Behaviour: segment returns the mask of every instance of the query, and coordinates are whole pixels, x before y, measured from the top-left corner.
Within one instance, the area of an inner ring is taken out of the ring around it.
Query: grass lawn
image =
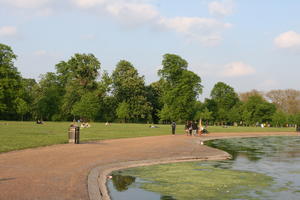
[[[71,122],[46,122],[43,125],[35,124],[35,122],[12,122],[0,121],[0,152],[5,152],[22,149],[57,144],[68,143],[68,128]],[[81,129],[80,141],[102,140],[106,139],[127,138],[149,136],[166,135],[171,133],[171,129],[170,125],[158,125],[159,128],[149,128],[149,125],[145,124],[120,124],[114,123],[106,127],[104,123],[92,123],[90,128]],[[295,131],[295,128],[271,128],[237,127],[230,127],[226,128],[218,127],[208,127],[209,132],[262,132]],[[178,125],[176,131],[177,134],[183,134],[183,125]]]

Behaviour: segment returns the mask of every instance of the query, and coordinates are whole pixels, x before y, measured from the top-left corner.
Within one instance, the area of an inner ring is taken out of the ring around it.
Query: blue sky
[[[138,70],[140,74],[145,76],[146,84],[158,80],[157,71],[160,67],[163,54],[168,53],[176,53],[188,61],[190,70],[194,71],[201,77],[204,88],[202,99],[209,96],[209,92],[216,82],[223,81],[235,88],[236,92],[243,92],[255,89],[266,91],[273,89],[284,89],[291,88],[299,90],[300,62],[300,1],[292,0],[188,0],[184,1],[174,0],[30,0],[0,0],[0,42],[11,46],[18,57],[16,65],[24,77],[38,79],[39,75],[55,70],[55,64],[63,60],[67,60],[75,53],[92,53],[100,60],[102,70],[112,71],[119,60],[125,59],[131,62]]]

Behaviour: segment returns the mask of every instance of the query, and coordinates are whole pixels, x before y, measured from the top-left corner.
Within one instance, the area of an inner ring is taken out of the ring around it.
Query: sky
[[[236,92],[245,92],[255,89],[262,91],[268,91],[274,89],[300,89],[299,79],[300,75],[300,1],[295,0],[190,0],[46,0],[0,0],[0,42],[10,46],[18,57],[15,65],[25,78],[34,78],[38,80],[41,74],[55,71],[55,65],[61,61],[67,61],[76,53],[93,53],[101,63],[101,70],[105,70],[111,73],[119,61],[124,59],[130,61],[144,77],[147,84],[158,80],[157,71],[161,68],[162,56],[167,53],[177,54],[186,60],[189,64],[188,69],[198,74],[202,78],[203,92],[200,98],[209,97],[210,91],[217,82],[221,81],[233,87]]]

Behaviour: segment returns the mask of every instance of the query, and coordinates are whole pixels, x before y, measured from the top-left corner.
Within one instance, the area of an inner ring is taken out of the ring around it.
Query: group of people
[[[187,121],[184,128],[185,134],[188,136],[200,136],[202,134],[207,134],[208,132],[202,125],[200,122],[198,126],[198,124],[197,121]],[[172,135],[175,135],[176,125],[175,121],[174,120],[171,124],[172,130]]]

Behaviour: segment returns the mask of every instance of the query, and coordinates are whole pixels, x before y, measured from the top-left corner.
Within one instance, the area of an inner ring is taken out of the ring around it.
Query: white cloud
[[[138,0],[140,1],[134,0],[71,0],[72,3],[80,9],[92,11],[97,14],[103,15],[104,14],[115,19],[123,24],[133,26],[141,25],[146,24],[155,19],[159,17],[160,15],[156,8],[152,5],[144,1]]]
[[[203,44],[208,45],[215,45],[219,43],[222,39],[222,34],[220,33],[226,29],[231,27],[232,25],[228,23],[224,23],[214,19],[195,17],[176,17],[174,18],[161,18],[159,22],[159,24],[169,29],[174,30],[179,33],[184,35],[188,40],[194,40],[198,41]]]
[[[277,47],[282,48],[289,48],[300,47],[300,34],[299,34],[294,31],[289,31],[284,33],[283,33],[279,35],[279,36],[274,39],[274,43]]]
[[[74,4],[81,8],[89,8],[99,5],[103,5],[107,3],[108,2],[110,1],[107,0],[72,0]]]
[[[47,4],[52,1],[54,0],[0,0],[0,3],[7,5],[14,6],[12,7],[25,8],[23,9],[28,8],[36,8],[41,7]]]
[[[226,16],[232,14],[234,9],[234,4],[232,0],[224,0],[222,1],[214,1],[210,3],[209,4],[208,6],[210,14],[211,14],[215,16]]]
[[[147,22],[159,17],[159,14],[157,10],[152,5],[143,3],[127,3],[124,2],[120,3],[110,4],[106,6],[106,10],[110,13],[109,14],[127,24],[144,24]]]
[[[250,75],[255,73],[256,72],[254,68],[253,67],[242,62],[233,62],[226,65],[225,65],[224,69],[221,73],[220,75],[224,77],[236,77]]]
[[[107,16],[112,17],[124,25],[135,26],[147,26],[151,28],[163,30],[170,30],[183,35],[186,39],[199,42],[206,45],[215,45],[219,43],[222,39],[222,32],[227,28],[231,27],[231,24],[222,22],[215,19],[196,17],[181,17],[167,18],[162,15],[155,6],[151,5],[149,0],[70,0],[80,9],[87,10],[98,14],[102,14],[102,16],[104,12]]]
[[[86,11],[92,14],[103,17],[104,16],[111,18],[123,25],[130,28],[134,27],[134,28],[143,26],[162,31],[169,30],[183,36],[186,39],[190,41],[197,41],[202,44],[212,46],[219,44],[222,39],[222,33],[227,29],[231,27],[231,24],[223,22],[217,19],[196,17],[184,17],[186,16],[169,18],[163,16],[156,7],[152,4],[154,0],[69,0],[65,1],[53,0],[0,0],[0,6],[3,5],[17,7],[22,12],[33,14],[41,16],[50,15],[54,12],[64,7],[68,10],[75,7],[80,10]],[[212,12],[217,13],[216,9],[222,10],[221,7],[224,7],[222,13],[228,13],[228,4],[229,0],[225,0],[224,2],[214,2],[211,5]]]
[[[4,27],[0,27],[0,37],[7,37],[16,36],[17,34],[17,28],[13,26],[2,26]]]

